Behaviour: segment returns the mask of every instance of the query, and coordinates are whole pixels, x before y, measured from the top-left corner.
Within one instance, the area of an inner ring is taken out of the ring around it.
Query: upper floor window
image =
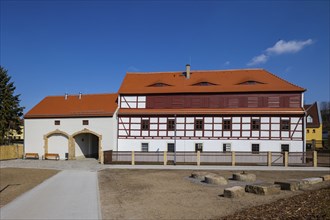
[[[307,118],[307,123],[313,123],[313,118],[309,115]]]
[[[252,130],[260,130],[260,120],[258,119],[252,119],[251,126]]]
[[[283,152],[287,151],[285,152],[289,152],[289,145],[287,144],[282,144],[281,147],[281,151]]]
[[[168,119],[167,124],[167,129],[168,131],[172,131],[175,130],[175,119]]]
[[[149,120],[142,120],[141,126],[142,128],[142,130],[149,130],[149,126],[150,124]]]
[[[195,130],[203,130],[203,119],[196,119],[195,122]]]
[[[83,120],[82,123],[84,125],[89,125],[89,120]]]
[[[230,119],[227,119],[223,120],[223,130],[226,131],[230,131],[231,129],[231,120]]]
[[[280,124],[281,131],[289,131],[290,127],[290,121],[288,120],[281,120],[281,126]]]
[[[55,120],[54,123],[54,125],[60,125],[60,120]]]

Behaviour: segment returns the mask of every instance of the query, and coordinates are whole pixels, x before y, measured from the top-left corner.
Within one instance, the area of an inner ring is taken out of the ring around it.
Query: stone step
[[[237,198],[241,197],[245,195],[245,189],[243,187],[239,186],[235,186],[230,188],[225,188],[224,191],[224,197],[229,198]]]
[[[330,181],[330,175],[324,175],[320,177],[324,180],[322,181]]]
[[[301,184],[305,184],[309,185],[316,184],[324,181],[323,180],[323,179],[319,177],[314,177],[312,178],[306,178],[301,180]]]
[[[262,183],[258,184],[246,185],[245,190],[247,192],[256,194],[261,195],[269,195],[276,194],[280,193],[281,187],[282,186],[270,183]]]

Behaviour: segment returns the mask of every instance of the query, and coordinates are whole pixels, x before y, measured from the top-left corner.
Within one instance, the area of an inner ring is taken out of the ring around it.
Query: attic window
[[[216,85],[216,84],[205,81],[201,81],[203,82],[200,82],[192,85],[195,86],[211,86]]]
[[[313,118],[309,115],[307,118],[307,123],[313,123]]]
[[[155,83],[148,86],[150,87],[164,87],[169,86],[171,85],[167,84],[159,82],[160,83]]]
[[[250,85],[261,84],[265,84],[257,81],[251,80],[248,81],[247,81],[237,84],[240,85]]]

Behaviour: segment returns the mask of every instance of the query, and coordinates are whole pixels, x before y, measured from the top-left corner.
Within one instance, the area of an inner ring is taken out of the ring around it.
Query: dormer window
[[[161,87],[172,86],[170,85],[165,83],[159,82],[157,83],[155,83],[148,86],[149,87]]]
[[[244,82],[237,84],[240,85],[253,85],[260,84],[264,84],[264,83],[252,80],[247,80],[249,81],[244,81]]]
[[[309,114],[307,118],[307,123],[313,123],[313,119]]]
[[[203,82],[200,82],[192,85],[195,86],[211,86],[216,85],[216,84],[205,81],[201,81]]]

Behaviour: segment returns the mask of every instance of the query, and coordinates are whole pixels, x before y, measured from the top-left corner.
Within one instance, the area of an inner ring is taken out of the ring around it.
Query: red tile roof
[[[127,73],[118,92],[120,94],[145,94],[178,93],[218,93],[241,92],[288,92],[304,92],[305,89],[290,83],[262,69],[243,69],[241,70],[216,70],[196,71],[192,70],[190,79],[186,79],[183,72],[167,72],[145,73]]]
[[[162,115],[166,114],[166,115],[170,114],[183,115],[212,115],[216,114],[227,115],[252,115],[256,114],[261,115],[265,114],[266,115],[304,115],[304,110],[301,108],[220,108],[214,109],[206,108],[190,109],[184,108],[186,109],[119,109],[118,114],[122,116],[127,115]]]
[[[34,107],[25,115],[25,119],[32,118],[53,118],[60,117],[58,118],[79,117],[101,117],[103,116],[112,117],[117,108],[117,101],[118,94],[82,94],[81,98],[80,100],[78,95],[68,95],[66,100],[64,96],[49,96],[45,98],[38,104]]]
[[[308,105],[304,105],[305,111],[306,111],[306,115],[307,117],[310,116],[312,117],[313,121],[312,123],[308,122],[306,123],[306,127],[309,128],[318,128],[322,122],[320,120],[320,114],[317,103],[315,101],[315,103]]]

